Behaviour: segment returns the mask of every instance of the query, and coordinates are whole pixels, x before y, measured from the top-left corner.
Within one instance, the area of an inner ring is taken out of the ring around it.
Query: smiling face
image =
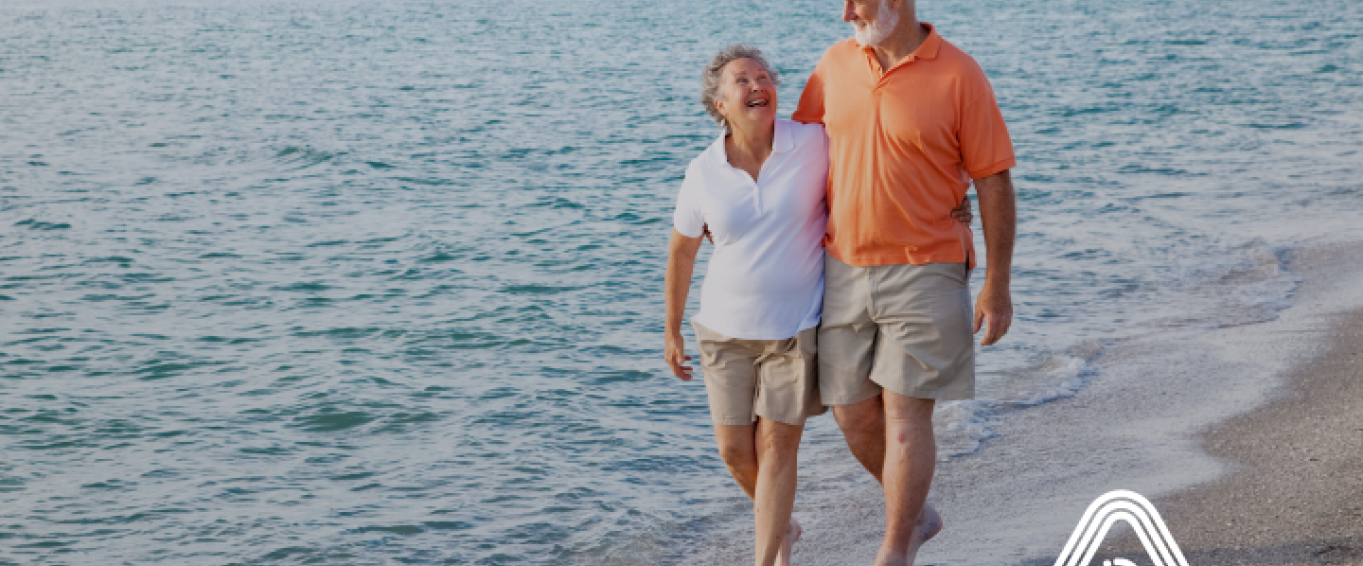
[[[895,6],[891,6],[889,0],[844,0],[843,20],[852,24],[854,28],[856,41],[863,46],[875,46],[880,44],[890,37],[899,22],[900,14],[895,10]],[[898,0],[903,3],[909,0]]]
[[[715,106],[731,127],[743,129],[771,123],[775,118],[777,106],[777,91],[775,82],[762,65],[750,58],[739,58],[727,63],[722,70],[720,94],[714,101]]]

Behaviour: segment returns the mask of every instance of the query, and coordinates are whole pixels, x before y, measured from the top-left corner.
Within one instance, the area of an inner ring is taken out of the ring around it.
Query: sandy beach
[[[1322,315],[1319,329],[1298,340],[1321,343],[1326,349],[1292,371],[1277,398],[1260,408],[1210,428],[1201,436],[1207,453],[1234,463],[1238,469],[1221,479],[1155,501],[1192,564],[1314,565],[1319,564],[1363,564],[1363,309]]]

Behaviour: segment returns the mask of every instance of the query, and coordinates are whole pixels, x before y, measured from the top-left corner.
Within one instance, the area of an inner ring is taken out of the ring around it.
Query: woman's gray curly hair
[[[752,60],[761,66],[769,75],[774,85],[779,87],[780,83],[778,72],[767,62],[758,48],[742,44],[733,44],[718,52],[706,66],[703,71],[701,93],[701,102],[710,116],[716,120],[721,127],[727,128],[726,121],[715,106],[714,102],[721,96],[722,76],[722,70],[728,63],[738,59],[748,58]]]

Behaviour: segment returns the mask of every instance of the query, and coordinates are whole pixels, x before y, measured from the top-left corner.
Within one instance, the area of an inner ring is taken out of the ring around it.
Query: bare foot
[[[943,522],[939,513],[929,504],[925,503],[922,509],[917,523],[918,535],[921,539],[918,544],[925,543],[935,537],[943,529]]]
[[[875,566],[913,566],[917,552],[922,545],[942,531],[943,523],[940,515],[932,506],[925,504],[920,512],[914,533],[907,550],[902,554],[897,553],[883,545],[876,556]]]
[[[795,518],[792,517],[786,535],[785,539],[781,547],[778,551],[775,566],[791,566],[792,545],[799,540],[802,534],[802,527]]]

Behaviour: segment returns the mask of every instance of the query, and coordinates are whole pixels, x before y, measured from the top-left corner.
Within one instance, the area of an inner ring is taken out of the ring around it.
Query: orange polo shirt
[[[890,69],[883,72],[873,52],[850,39],[834,44],[822,57],[806,85],[793,119],[802,122],[823,124],[830,139],[830,168],[827,200],[830,214],[824,245],[832,256],[852,266],[975,262],[973,239],[970,227],[952,218],[949,211],[963,200],[973,180],[1008,170],[1016,165],[1012,144],[989,82],[979,65],[961,50],[943,39],[930,24],[922,24],[931,34],[919,48]]]

